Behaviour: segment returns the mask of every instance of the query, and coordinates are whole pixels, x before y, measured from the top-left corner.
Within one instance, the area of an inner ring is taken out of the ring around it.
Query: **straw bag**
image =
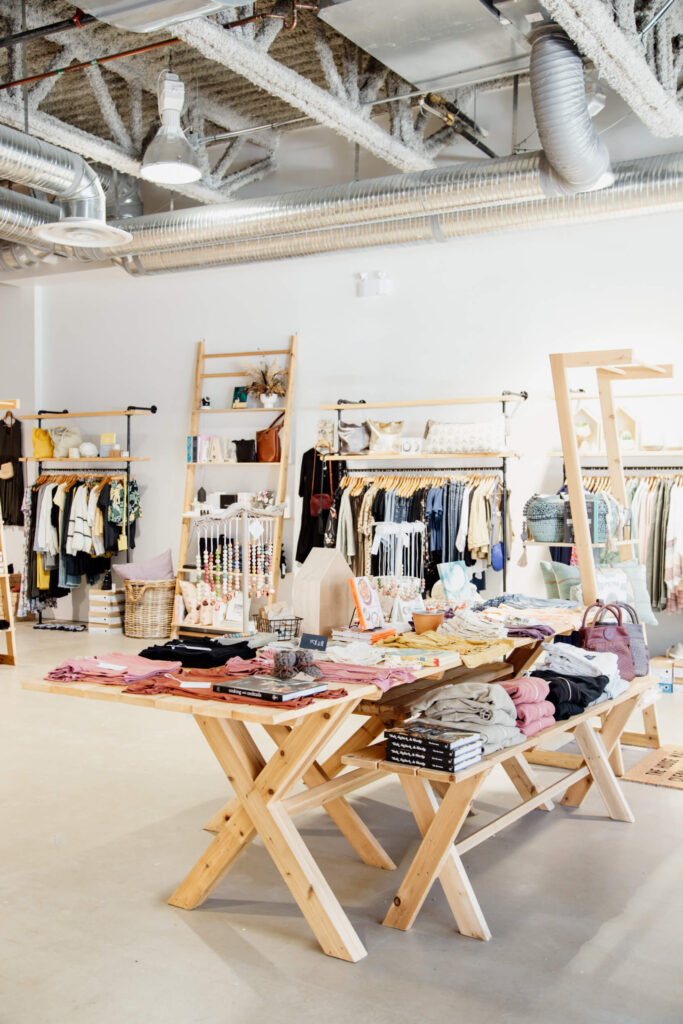
[[[149,581],[139,580],[124,580],[126,598],[124,632],[126,636],[138,638],[164,638],[170,635],[172,625],[173,609],[176,581],[174,579]]]

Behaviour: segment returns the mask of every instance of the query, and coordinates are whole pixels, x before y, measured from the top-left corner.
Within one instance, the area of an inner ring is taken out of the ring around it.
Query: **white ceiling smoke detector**
[[[98,248],[111,247],[124,244],[132,239],[132,235],[126,231],[115,227],[95,218],[69,217],[58,221],[44,224],[36,228],[33,233],[36,237],[53,245],[62,245],[74,247],[85,247]]]
[[[142,178],[148,181],[164,185],[186,184],[197,180],[202,176],[196,153],[188,141],[180,123],[180,116],[184,103],[185,88],[179,77],[174,73],[167,71],[160,76],[158,91],[159,112],[162,123],[156,135],[145,152],[140,173]]]

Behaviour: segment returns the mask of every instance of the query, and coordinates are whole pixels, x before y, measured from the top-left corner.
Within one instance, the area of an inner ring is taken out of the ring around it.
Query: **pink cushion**
[[[124,580],[162,580],[173,579],[174,575],[171,548],[144,563],[126,563],[112,565],[112,569]]]

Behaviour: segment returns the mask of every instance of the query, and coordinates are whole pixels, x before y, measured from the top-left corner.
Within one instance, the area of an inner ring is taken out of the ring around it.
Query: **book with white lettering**
[[[329,685],[318,680],[305,681],[300,679],[281,680],[274,677],[260,676],[253,676],[243,679],[236,679],[214,684],[214,692],[225,693],[275,702],[282,703],[302,697],[312,697],[327,690]]]

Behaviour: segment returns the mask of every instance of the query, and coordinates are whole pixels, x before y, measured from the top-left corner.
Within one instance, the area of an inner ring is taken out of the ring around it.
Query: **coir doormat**
[[[679,789],[683,789],[683,747],[675,746],[664,746],[654,751],[629,770],[623,777],[625,780]]]

